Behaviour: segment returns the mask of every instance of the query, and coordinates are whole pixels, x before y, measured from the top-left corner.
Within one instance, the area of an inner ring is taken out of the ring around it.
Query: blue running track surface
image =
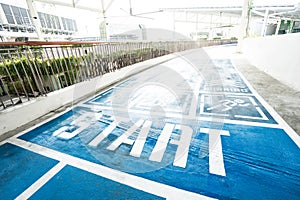
[[[229,58],[210,58],[204,50],[194,50],[131,77],[115,85],[59,115],[2,143],[0,147],[0,199],[26,198],[37,199],[209,199],[300,199],[300,138],[257,93],[236,69]]]

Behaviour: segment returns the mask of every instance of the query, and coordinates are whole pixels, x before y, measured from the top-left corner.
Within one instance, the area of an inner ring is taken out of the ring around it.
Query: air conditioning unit
[[[15,42],[28,42],[28,37],[17,37],[16,39],[15,37]]]

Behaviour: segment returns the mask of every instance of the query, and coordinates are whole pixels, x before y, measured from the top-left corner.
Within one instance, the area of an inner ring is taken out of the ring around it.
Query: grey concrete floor
[[[234,54],[232,60],[233,62],[238,69],[250,83],[254,88],[265,100],[269,105],[273,107],[280,116],[296,131],[299,136],[300,134],[300,91],[298,91],[285,85],[249,63],[242,54]]]

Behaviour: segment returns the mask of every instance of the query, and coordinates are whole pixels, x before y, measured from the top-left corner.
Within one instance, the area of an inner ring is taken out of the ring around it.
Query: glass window
[[[15,6],[11,6],[12,11],[15,18],[16,23],[19,25],[23,25],[24,24],[22,18],[21,13],[19,8]]]
[[[27,10],[23,8],[20,8],[20,12],[24,23],[26,25],[31,25],[32,24]]]
[[[67,26],[69,31],[73,31],[73,27],[72,20],[71,19],[67,19]]]
[[[52,27],[51,18],[50,20],[50,16],[51,15],[47,14],[44,13],[45,20],[46,22],[47,28],[51,29]]]
[[[56,25],[56,28],[61,30],[61,26],[59,21],[59,17],[58,16],[54,16],[54,20]]]
[[[74,32],[75,30],[77,33],[78,30],[77,25],[75,20],[71,20],[73,21]]]
[[[38,12],[39,19],[42,27],[45,28],[46,28],[46,24],[44,16],[44,13]]]
[[[9,24],[15,24],[15,22],[10,6],[6,4],[1,4],[1,5],[6,17]]]
[[[55,16],[51,15],[49,15],[50,19],[51,26],[53,29],[57,29],[57,27],[55,21]]]
[[[69,30],[67,28],[67,25],[66,18],[62,17],[61,18],[63,26],[64,31],[65,30]]]

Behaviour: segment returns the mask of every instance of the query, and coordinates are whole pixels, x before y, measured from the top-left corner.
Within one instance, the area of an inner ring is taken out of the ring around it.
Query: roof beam
[[[79,2],[77,1],[73,1],[69,3],[67,2],[58,1],[54,0],[35,0],[35,1],[44,3],[57,5],[69,7],[74,7],[74,2],[75,4],[75,5]],[[80,6],[79,5],[75,7],[78,9],[87,10],[89,11],[96,12],[98,13],[102,11],[101,10],[94,7]]]
[[[108,10],[114,1],[115,0],[111,0],[106,7],[105,10],[106,12]]]
[[[241,6],[224,6],[222,7],[195,7],[177,8],[162,8],[162,10],[169,11],[184,12],[189,11],[187,12],[192,12],[215,11],[224,11],[222,12],[231,11],[242,11],[243,7]],[[289,11],[295,9],[295,6],[293,5],[279,5],[277,6],[253,6],[253,10],[260,11],[265,11],[266,9],[271,10],[282,11],[280,10]]]
[[[77,5],[80,0],[75,0],[77,1],[73,0],[72,1],[74,9],[76,7],[76,3]]]

